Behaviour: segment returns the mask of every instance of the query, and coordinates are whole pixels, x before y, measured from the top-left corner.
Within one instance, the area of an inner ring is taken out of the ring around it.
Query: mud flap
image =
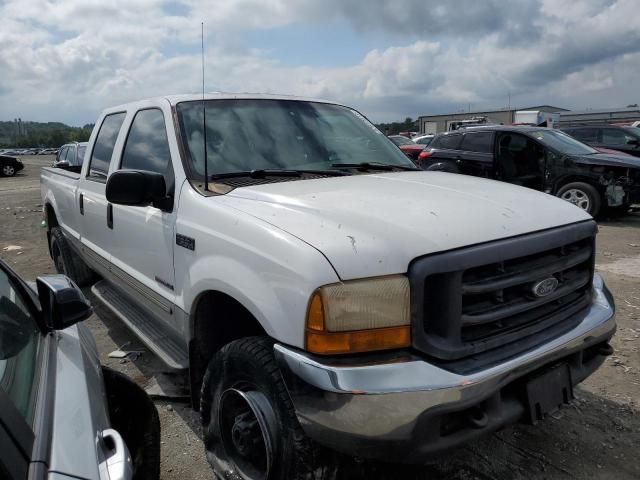
[[[530,424],[535,424],[546,416],[553,413],[559,409],[564,405],[568,404],[574,398],[571,380],[570,370],[567,364],[562,363],[544,371],[527,382],[526,387],[526,391],[528,402],[529,418]]]

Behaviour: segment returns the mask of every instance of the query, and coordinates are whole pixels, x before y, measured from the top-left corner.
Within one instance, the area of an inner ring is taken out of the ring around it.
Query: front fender
[[[200,296],[207,291],[221,292],[235,299],[253,315],[268,335],[285,344],[302,347],[304,342],[304,325],[309,298],[318,287],[339,281],[338,275],[323,254],[307,243],[275,226],[220,202],[215,198],[206,198],[187,192],[181,199],[181,211],[176,228],[178,233],[193,240],[192,249],[178,246],[174,251],[176,303],[185,312],[191,314]]]

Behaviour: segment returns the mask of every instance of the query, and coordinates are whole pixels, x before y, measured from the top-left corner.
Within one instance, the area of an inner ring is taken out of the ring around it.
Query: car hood
[[[294,181],[239,188],[219,199],[234,207],[290,233],[322,252],[343,280],[406,272],[412,259],[424,255],[532,232],[590,219],[588,214],[569,203],[533,190],[495,181],[441,172],[398,172]]]
[[[616,166],[632,168],[640,168],[640,159],[629,155],[618,154],[598,153],[598,154],[574,156],[570,157],[577,163],[591,165]]]

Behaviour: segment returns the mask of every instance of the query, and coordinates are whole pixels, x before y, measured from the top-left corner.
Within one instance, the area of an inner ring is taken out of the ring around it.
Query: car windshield
[[[413,145],[414,143],[409,139],[405,137],[401,136],[394,136],[389,138],[398,146],[403,145]]]
[[[335,164],[380,163],[405,167],[414,167],[410,160],[404,155],[374,126],[356,111],[342,106],[305,101],[250,99],[222,99],[205,101],[206,119],[207,173],[211,175],[245,171],[275,169],[322,170],[335,168]],[[177,112],[183,142],[188,152],[191,174],[195,178],[202,179],[204,175],[204,147],[202,101],[190,101],[177,104]]]
[[[556,130],[547,129],[531,132],[531,135],[541,143],[546,146],[551,147],[562,154],[571,155],[586,155],[598,153],[595,149],[583,143],[564,133]]]

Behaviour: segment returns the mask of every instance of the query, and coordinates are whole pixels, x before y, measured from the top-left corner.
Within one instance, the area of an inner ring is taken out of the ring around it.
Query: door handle
[[[101,434],[103,447],[107,450],[105,462],[107,471],[111,480],[124,480],[132,478],[133,472],[132,460],[129,451],[120,434],[115,429],[104,429]]]
[[[84,215],[84,205],[83,200],[84,198],[82,193],[80,193],[79,198],[79,206],[80,214],[83,215]]]
[[[113,207],[111,203],[110,202],[107,206],[107,224],[108,228],[113,229]]]

